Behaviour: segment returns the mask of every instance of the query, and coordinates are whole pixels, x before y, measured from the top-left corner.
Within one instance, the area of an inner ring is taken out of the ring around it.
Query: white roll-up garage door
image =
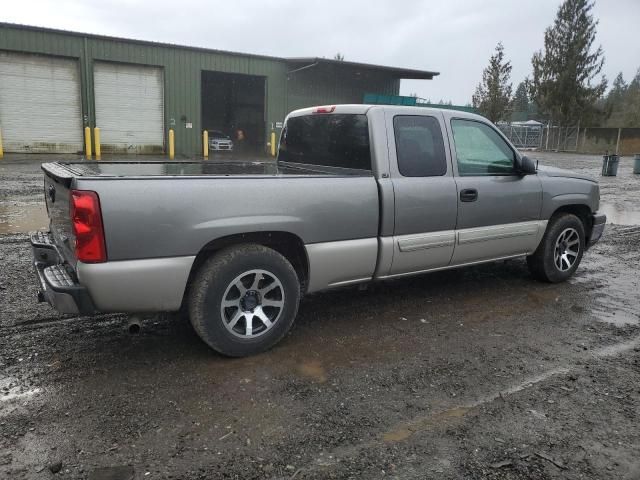
[[[150,153],[163,152],[164,123],[163,84],[162,68],[102,62],[96,62],[94,66],[94,81],[96,120],[96,126],[101,128],[101,144],[104,152]]]
[[[0,52],[0,127],[2,131],[4,149],[8,152],[71,153],[81,152],[83,148],[82,119],[79,66],[77,60],[15,53]]]

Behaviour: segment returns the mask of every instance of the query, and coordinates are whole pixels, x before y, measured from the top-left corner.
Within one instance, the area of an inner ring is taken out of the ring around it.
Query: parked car
[[[263,351],[278,342],[292,327],[302,295],[327,289],[523,256],[534,278],[549,282],[562,282],[574,274],[586,250],[602,236],[606,217],[599,213],[599,184],[587,175],[541,166],[519,153],[492,123],[482,117],[463,112],[415,107],[341,105],[297,110],[288,115],[281,136],[277,163],[147,162],[59,162],[44,164],[46,202],[50,219],[50,232],[31,235],[42,298],[62,313],[188,311],[194,329],[211,348],[228,356],[244,356]]]
[[[234,144],[230,137],[222,132],[218,130],[208,130],[209,140],[209,149],[212,151],[233,151]]]

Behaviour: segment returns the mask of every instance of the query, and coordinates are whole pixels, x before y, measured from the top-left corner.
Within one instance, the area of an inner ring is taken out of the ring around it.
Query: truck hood
[[[596,183],[598,181],[593,177],[588,175],[565,169],[555,167],[547,166],[538,166],[538,174],[540,174],[551,177],[557,177],[572,178],[590,181]]]

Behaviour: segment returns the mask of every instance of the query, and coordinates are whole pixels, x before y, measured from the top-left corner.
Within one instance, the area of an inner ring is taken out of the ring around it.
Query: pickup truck
[[[44,190],[51,231],[31,234],[35,267],[41,287],[39,297],[63,313],[186,311],[197,334],[213,349],[227,356],[245,356],[269,349],[291,329],[302,295],[327,289],[524,256],[533,277],[546,282],[563,282],[575,272],[586,250],[601,237],[607,217],[599,213],[599,185],[593,178],[557,168],[540,167],[517,151],[493,124],[480,116],[464,112],[417,107],[338,105],[297,110],[287,116],[280,138],[277,161],[245,162],[58,162],[44,164]]]

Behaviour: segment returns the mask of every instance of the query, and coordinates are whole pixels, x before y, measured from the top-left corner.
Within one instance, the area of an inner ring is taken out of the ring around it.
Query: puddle
[[[600,321],[610,323],[618,327],[621,327],[629,325],[638,325],[639,321],[638,315],[622,310],[618,310],[614,311],[602,309],[594,309],[594,312],[593,312]]]
[[[607,214],[607,223],[623,225],[640,225],[640,205],[632,210],[625,208],[623,205],[617,204],[601,204],[598,211]]]
[[[384,442],[391,443],[399,442],[405,440],[410,437],[413,433],[412,429],[406,428],[399,428],[399,429],[387,432],[383,435]]]
[[[327,375],[326,371],[319,361],[311,361],[300,364],[297,369],[300,374],[318,383],[323,383],[327,381]]]
[[[0,380],[0,402],[7,402],[15,400],[24,400],[40,393],[43,389],[37,388],[25,389],[17,383],[16,379],[12,377],[6,377],[1,379]]]
[[[88,476],[88,480],[133,480],[135,474],[134,467],[127,465],[115,466],[98,468],[90,472]]]
[[[636,337],[628,341],[615,344],[605,347],[599,349],[593,352],[593,355],[597,357],[610,357],[619,355],[635,349],[640,347],[640,337]]]
[[[606,285],[606,290],[601,290],[595,297],[591,307],[585,310],[595,317],[598,321],[609,323],[618,327],[623,327],[629,325],[636,325],[640,324],[640,311],[637,306],[636,298],[639,284],[637,276],[630,276],[620,270],[618,276],[610,276],[602,282]]]
[[[36,204],[28,203],[14,205],[0,204],[0,234],[25,233],[36,230],[46,229],[49,222],[45,205],[40,203]]]
[[[418,418],[414,421],[405,424],[383,434],[383,441],[389,443],[400,442],[407,439],[416,432],[423,431],[441,424],[448,424],[452,421],[463,418],[473,407],[471,406],[459,406],[439,412],[427,417]]]

